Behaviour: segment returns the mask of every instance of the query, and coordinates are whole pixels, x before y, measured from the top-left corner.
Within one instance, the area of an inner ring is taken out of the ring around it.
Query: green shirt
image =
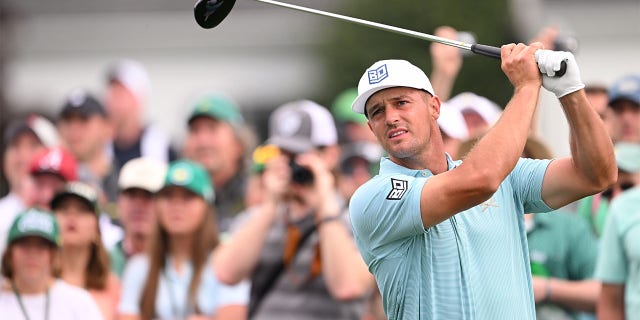
[[[118,241],[109,253],[111,266],[111,270],[120,278],[122,278],[123,272],[127,261],[127,257],[123,249],[122,241]]]
[[[586,197],[578,201],[577,211],[578,215],[586,221],[597,238],[601,236],[605,223],[609,205],[608,199],[599,194],[595,195]]]
[[[585,222],[577,216],[561,211],[556,211],[552,213],[534,214],[533,227],[528,231],[527,235],[532,274],[536,276],[556,278],[573,281],[593,278],[598,251],[598,245],[596,239]],[[564,314],[566,318],[576,318],[577,314],[569,310],[564,310],[554,305],[537,305],[538,320],[547,319],[544,315],[554,314],[554,320],[560,314]]]
[[[611,204],[609,213],[601,239],[600,248],[595,276],[604,283],[625,285],[625,309],[626,319],[640,319],[640,186],[620,194]]]

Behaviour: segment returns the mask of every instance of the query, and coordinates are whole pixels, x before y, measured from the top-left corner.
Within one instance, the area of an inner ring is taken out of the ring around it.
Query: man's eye
[[[408,101],[404,100],[399,100],[397,104],[400,105],[404,105],[408,103]]]

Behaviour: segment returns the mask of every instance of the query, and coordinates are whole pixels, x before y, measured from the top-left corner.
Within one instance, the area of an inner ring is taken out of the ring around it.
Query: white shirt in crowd
[[[61,280],[56,280],[49,290],[49,307],[46,311],[46,294],[26,295],[24,294],[20,296],[25,309],[28,314],[28,319],[71,320],[95,320],[99,320],[103,318],[98,306],[88,292],[81,288],[70,285]],[[10,288],[0,290],[0,319],[23,319],[27,318],[23,313],[18,300],[16,296],[9,286],[4,285],[6,280],[2,279],[0,282],[3,288]]]

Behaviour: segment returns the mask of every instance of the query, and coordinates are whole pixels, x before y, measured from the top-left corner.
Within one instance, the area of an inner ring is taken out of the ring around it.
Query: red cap
[[[77,180],[77,163],[75,157],[68,151],[59,147],[52,148],[49,148],[38,154],[33,158],[30,167],[30,172],[32,175],[42,173],[49,173],[57,175],[67,182]]]

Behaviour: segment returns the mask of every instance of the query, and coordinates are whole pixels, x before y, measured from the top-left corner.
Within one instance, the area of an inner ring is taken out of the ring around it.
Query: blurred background
[[[353,25],[335,20],[246,0],[239,0],[226,20],[214,30],[201,29],[193,20],[193,1],[149,0],[113,0],[105,1],[83,0],[46,1],[40,0],[0,0],[0,126],[21,112],[36,110],[55,117],[65,97],[74,88],[86,88],[100,95],[106,84],[106,67],[116,59],[127,58],[138,60],[147,68],[152,82],[152,93],[145,112],[148,119],[171,133],[174,143],[179,144],[184,134],[191,99],[204,91],[222,92],[234,98],[247,118],[264,138],[266,117],[277,106],[292,99],[309,98],[328,107],[338,92],[348,87],[355,86],[363,70],[376,60],[386,58],[406,58],[429,72],[429,42]],[[527,42],[545,26],[554,25],[560,29],[560,35],[578,43],[576,54],[585,82],[608,85],[619,76],[640,71],[637,59],[640,46],[640,0],[454,0],[448,1],[308,0],[288,2],[428,33],[441,25],[449,25],[459,30],[472,32],[479,43],[498,46],[510,42]],[[468,56],[465,61],[453,93],[473,91],[504,105],[511,94],[511,89],[499,66],[499,61],[479,56]],[[567,154],[566,125],[552,99],[546,96],[539,129],[556,155]]]

